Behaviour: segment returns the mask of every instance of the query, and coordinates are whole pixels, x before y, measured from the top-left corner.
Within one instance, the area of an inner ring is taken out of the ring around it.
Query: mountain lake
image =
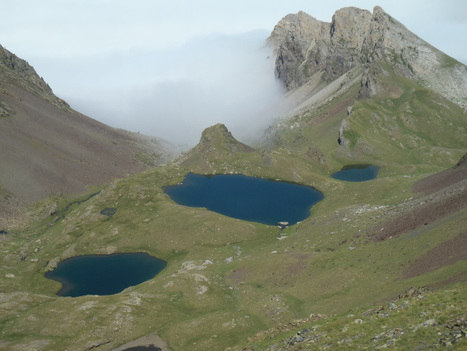
[[[371,180],[376,178],[378,174],[379,170],[379,166],[364,164],[358,165],[348,165],[344,166],[341,170],[332,174],[331,177],[335,179],[351,182],[361,182]]]
[[[185,206],[196,207],[203,207],[211,211],[242,220],[257,222],[270,225],[292,225],[309,217],[311,207],[325,197],[321,192],[311,187],[287,182],[270,180],[242,175],[218,175],[208,176],[188,173],[181,184],[164,187],[164,191],[177,203]]]
[[[75,297],[87,295],[111,295],[116,294],[131,286],[137,285],[152,278],[166,267],[166,262],[162,260],[145,253],[118,253],[109,255],[90,255],[78,256],[67,259],[59,263],[57,267],[52,271],[45,273],[45,277],[62,283],[62,287],[57,293],[58,296],[62,296]]]

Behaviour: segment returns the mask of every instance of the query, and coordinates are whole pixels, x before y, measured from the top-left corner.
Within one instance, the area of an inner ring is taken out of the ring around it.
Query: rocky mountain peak
[[[371,12],[354,7],[348,7],[336,11],[332,18],[330,34],[330,40],[333,45],[345,45],[347,48],[361,50],[364,44],[366,38],[369,34],[372,17]]]
[[[0,45],[0,89],[4,94],[8,93],[9,89],[8,85],[18,86],[27,91],[47,100],[54,105],[62,109],[69,109],[69,105],[63,100],[54,95],[53,91],[43,78],[38,75],[33,67],[26,61],[18,57]]]
[[[327,83],[334,81],[356,67],[361,67],[367,74],[365,82],[373,80],[367,73],[373,64],[384,61],[392,66],[397,73],[428,87],[461,106],[467,107],[467,67],[438,50],[411,32],[406,27],[384,11],[381,7],[377,6],[372,12],[354,7],[343,8],[335,12],[330,23],[320,21],[303,12],[287,15],[276,25],[268,40],[276,54],[275,75],[282,83],[286,92],[302,86],[317,76]]]

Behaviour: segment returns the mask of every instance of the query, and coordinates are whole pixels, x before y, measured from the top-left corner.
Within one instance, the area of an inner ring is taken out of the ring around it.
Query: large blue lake
[[[230,217],[272,225],[276,225],[280,222],[287,222],[292,225],[309,217],[311,207],[325,197],[322,193],[311,187],[285,182],[275,181],[241,175],[221,175],[207,176],[188,173],[181,184],[164,187],[165,192],[178,204],[194,207],[203,207],[207,209]]]
[[[335,179],[352,182],[359,182],[371,180],[377,177],[379,171],[379,167],[372,165],[365,164],[363,165],[349,165],[345,166],[339,171],[332,174],[331,177]]]
[[[152,278],[162,270],[166,266],[166,262],[145,253],[118,253],[120,254],[102,255],[87,255],[70,258],[59,263],[55,270],[45,273],[45,277],[62,283],[62,287],[56,295],[63,296],[75,297],[86,295],[109,295],[116,294],[131,286],[137,285]]]

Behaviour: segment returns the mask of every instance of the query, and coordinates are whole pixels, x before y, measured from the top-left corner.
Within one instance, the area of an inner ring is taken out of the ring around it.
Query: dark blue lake
[[[349,165],[345,166],[339,171],[332,174],[331,177],[335,179],[352,182],[361,182],[371,180],[377,177],[380,168],[374,165],[369,165]]]
[[[324,198],[322,193],[311,187],[285,182],[275,181],[241,175],[221,175],[207,176],[188,173],[180,185],[168,186],[163,189],[178,204],[194,207],[204,207],[212,211],[231,217],[243,220],[275,225],[282,221],[292,225],[309,217],[311,207]]]
[[[162,270],[166,266],[166,262],[145,253],[118,253],[120,254],[102,255],[87,255],[70,258],[59,263],[55,270],[45,273],[45,277],[51,279],[61,282],[63,286],[56,295],[63,296],[75,297],[86,295],[109,295],[116,294],[131,286],[137,285],[152,278]]]

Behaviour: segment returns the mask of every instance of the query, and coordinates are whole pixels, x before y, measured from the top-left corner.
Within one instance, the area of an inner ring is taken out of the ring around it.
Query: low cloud
[[[202,130],[216,123],[225,123],[237,139],[247,142],[261,134],[274,118],[280,115],[278,105],[282,98],[282,90],[274,75],[274,54],[265,46],[266,31],[255,31],[240,35],[212,35],[195,38],[174,49],[163,51],[144,51],[130,50],[100,57],[55,60],[41,63],[55,66],[55,76],[51,76],[51,84],[57,94],[69,102],[74,109],[112,126],[160,137],[179,145],[190,147],[198,143]]]

